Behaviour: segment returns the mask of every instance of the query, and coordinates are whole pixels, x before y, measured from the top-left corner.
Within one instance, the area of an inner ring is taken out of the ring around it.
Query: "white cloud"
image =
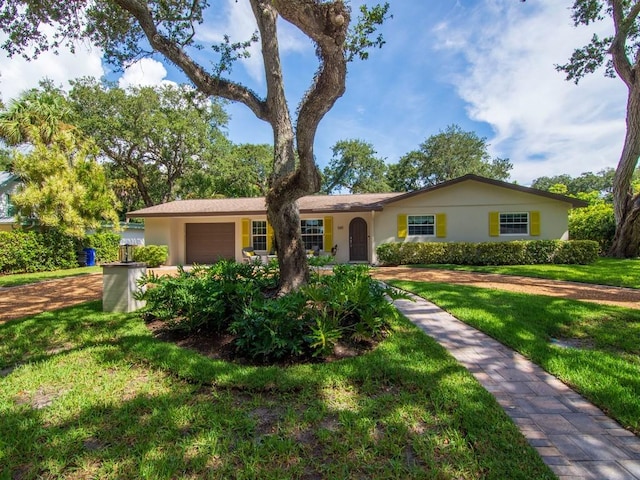
[[[468,65],[468,70],[450,79],[468,105],[467,112],[470,118],[490,124],[496,133],[490,141],[494,155],[509,156],[514,165],[511,177],[525,184],[539,176],[566,173],[576,175],[589,170],[596,171],[608,166],[615,167],[622,147],[626,91],[621,80],[605,78],[598,72],[582,80],[578,86],[564,80],[564,75],[555,70],[554,65],[565,63],[574,49],[587,43],[594,30],[572,27],[567,3],[554,0],[542,0],[531,6],[509,0],[487,0],[463,21],[444,28],[440,25],[434,32],[441,39],[439,47],[464,56]],[[610,28],[608,24],[602,23],[600,30]]]
[[[123,74],[118,81],[119,87],[125,89],[132,86],[155,86],[163,84],[174,84],[176,83],[166,80],[167,74],[167,70],[161,62],[148,58],[144,58],[125,68]]]
[[[68,81],[83,76],[91,76],[99,78],[104,74],[101,59],[102,55],[99,49],[80,44],[76,48],[75,55],[67,51],[61,51],[57,56],[52,52],[44,52],[36,60],[28,61],[21,57],[8,58],[4,50],[0,51],[0,59],[2,63],[2,68],[0,74],[0,96],[5,103],[11,99],[16,98],[24,91],[38,86],[38,82],[45,78],[51,79],[55,85],[59,85],[65,88],[69,87]],[[0,41],[5,41],[3,37]]]

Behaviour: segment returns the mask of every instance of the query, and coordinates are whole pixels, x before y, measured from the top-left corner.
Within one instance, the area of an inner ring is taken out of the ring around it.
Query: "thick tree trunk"
[[[636,78],[629,86],[626,121],[626,135],[622,154],[615,174],[613,188],[613,197],[616,226],[616,232],[612,246],[609,252],[611,256],[622,258],[634,257],[638,255],[640,244],[640,227],[637,220],[640,213],[640,199],[633,195],[631,182],[640,154],[640,85]]]

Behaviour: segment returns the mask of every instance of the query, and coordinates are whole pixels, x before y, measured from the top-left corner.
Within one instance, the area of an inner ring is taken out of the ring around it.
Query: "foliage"
[[[381,339],[388,330],[390,320],[396,311],[386,298],[397,298],[399,293],[372,279],[367,266],[335,266],[332,274],[318,275],[314,281],[298,291],[271,299],[267,294],[272,293],[277,285],[277,264],[241,263],[221,261],[209,267],[196,266],[190,272],[180,268],[176,277],[149,275],[141,280],[141,284],[148,284],[148,288],[137,293],[138,298],[147,301],[143,312],[144,318],[161,320],[171,328],[193,333],[203,330],[232,333],[235,337],[234,344],[239,354],[260,362],[269,362],[330,355],[338,341],[361,342]]]
[[[376,251],[380,262],[387,265],[416,264],[450,264],[473,265],[516,265],[553,263],[560,264],[586,264],[594,262],[598,258],[599,246],[597,242],[589,240],[532,240],[528,241],[494,242],[467,243],[463,242],[422,242],[386,243],[379,246]]]
[[[41,82],[41,89],[32,89],[25,92],[18,98],[11,101],[7,110],[0,113],[0,138],[15,147],[11,153],[11,170],[22,180],[22,185],[12,196],[12,202],[22,220],[36,221],[42,226],[55,228],[81,238],[87,228],[97,228],[102,221],[117,221],[115,210],[117,202],[107,183],[102,166],[96,162],[97,150],[92,142],[84,137],[74,125],[69,123],[71,112],[63,93],[49,82]]]
[[[78,240],[55,230],[47,230],[43,232],[13,230],[0,232],[0,273],[13,273],[45,271],[77,267],[77,260]]]
[[[338,141],[332,148],[333,155],[328,165],[323,172],[323,184],[321,191],[328,195],[345,189],[354,194],[386,192],[391,191],[386,179],[387,170],[384,159],[376,157],[376,152],[371,144],[357,139]]]
[[[175,199],[178,193],[180,180],[184,175],[201,170],[202,159],[215,154],[216,142],[227,142],[220,129],[227,123],[227,117],[219,102],[213,102],[189,87],[166,85],[155,87],[132,87],[126,90],[111,84],[100,83],[91,77],[74,81],[69,98],[78,125],[87,134],[91,136],[109,160],[109,173],[116,181],[118,196],[128,210],[167,202]]]
[[[609,199],[611,198],[615,170],[611,168],[607,168],[600,171],[595,174],[591,172],[583,172],[579,177],[572,177],[567,174],[558,175],[550,177],[546,176],[536,178],[532,183],[531,187],[550,192],[555,185],[562,185],[566,187],[564,194],[572,196],[577,196],[580,194],[588,194],[592,192],[598,192],[602,198]]]
[[[71,110],[65,98],[63,91],[57,88],[48,80],[40,81],[40,88],[35,88],[24,91],[19,98],[11,99],[6,109],[4,107],[0,108],[0,138],[8,145],[13,147],[28,144],[37,144],[49,145],[54,142],[54,138],[64,133],[71,133],[78,134],[75,126],[70,124]]]
[[[225,331],[233,317],[244,310],[263,289],[274,288],[277,283],[277,278],[271,268],[252,263],[248,264],[225,260],[208,267],[195,266],[189,271],[179,267],[177,276],[159,276],[152,272],[141,279],[141,285],[148,284],[149,288],[137,292],[137,298],[147,301],[142,313],[146,318],[161,320],[168,323],[171,328],[193,332],[203,329],[211,331]]]
[[[96,251],[96,262],[103,263],[114,262],[118,260],[119,254],[119,247],[121,238],[119,234],[107,231],[103,231],[88,235],[83,241],[84,246],[88,248],[94,248]]]
[[[592,240],[598,242],[601,253],[605,253],[609,251],[615,234],[615,222],[613,205],[602,202],[597,202],[585,207],[577,209],[572,209],[569,214],[569,233],[571,238],[577,240]]]
[[[468,174],[474,174],[499,180],[507,180],[512,166],[508,159],[491,158],[488,152],[488,145],[485,138],[480,138],[473,132],[466,132],[456,125],[451,125],[444,131],[430,137],[420,145],[419,149],[408,153],[401,158],[399,162],[389,167],[389,183],[394,191],[411,191],[430,186]]]
[[[97,151],[91,142],[79,139],[70,132],[58,134],[51,138],[52,143],[48,145],[36,140],[31,151],[27,153],[15,152],[13,168],[16,175],[20,177],[23,183],[11,197],[12,202],[21,220],[36,220],[42,226],[55,228],[79,238],[84,237],[86,229],[97,229],[104,221],[119,225],[116,210],[118,204],[113,191],[109,188],[103,168],[96,160]]]
[[[268,190],[268,184],[267,179],[271,176],[274,151],[273,146],[265,144],[258,145],[248,144],[235,145],[226,139],[217,139],[199,160],[198,168],[187,170],[178,183],[178,195],[184,199],[193,199],[221,197],[249,197],[264,196]]]
[[[134,261],[146,263],[148,267],[153,268],[158,267],[166,262],[169,255],[168,246],[162,245],[147,245],[145,246],[136,246],[133,251],[133,255]]]

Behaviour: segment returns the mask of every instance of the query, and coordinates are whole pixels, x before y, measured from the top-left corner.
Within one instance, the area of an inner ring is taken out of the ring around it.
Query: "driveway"
[[[551,296],[640,309],[640,290],[584,284],[579,283],[492,274],[461,272],[405,267],[382,267],[372,269],[372,275],[381,280],[397,279],[401,280],[448,283],[506,290],[517,292]],[[0,288],[0,323],[13,319],[48,311],[102,298],[102,273],[93,274],[48,281],[18,287]],[[175,269],[166,268],[156,270],[157,274],[172,273]]]

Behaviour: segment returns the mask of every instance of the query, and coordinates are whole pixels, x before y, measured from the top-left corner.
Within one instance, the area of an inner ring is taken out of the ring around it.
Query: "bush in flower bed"
[[[156,268],[164,264],[167,260],[169,251],[167,246],[163,245],[149,245],[145,246],[136,246],[133,251],[133,255],[134,261],[146,263],[149,268]]]
[[[388,332],[390,319],[397,313],[386,297],[399,298],[398,291],[370,278],[368,266],[335,266],[332,274],[312,276],[313,281],[298,291],[282,296],[275,296],[279,278],[277,264],[238,263],[224,260],[208,267],[195,266],[190,272],[180,268],[176,277],[148,275],[140,281],[149,287],[137,293],[137,298],[147,301],[143,313],[146,320],[161,320],[169,329],[177,329],[192,335],[215,332],[232,336],[237,355],[260,363],[307,360],[313,357],[322,358],[330,355],[339,342],[359,344],[380,340]]]
[[[498,265],[545,264],[586,264],[593,263],[599,256],[599,246],[597,242],[589,240],[573,240],[569,241],[555,240],[531,240],[526,241],[466,243],[462,242],[423,242],[389,243],[380,245],[376,251],[380,262],[385,265],[420,264]]]

